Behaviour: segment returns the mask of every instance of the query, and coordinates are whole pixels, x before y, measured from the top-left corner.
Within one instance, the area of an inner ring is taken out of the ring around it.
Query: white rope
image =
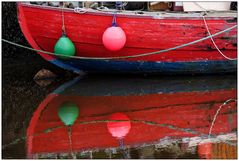
[[[203,7],[199,4],[197,3],[199,2],[192,2],[196,5],[202,10],[207,13],[209,11],[216,11],[214,10],[208,10]]]
[[[236,101],[235,102],[238,100],[234,99],[229,99],[226,101],[221,105],[220,106],[216,112],[216,114],[215,114],[212,122],[210,127],[208,139],[209,138],[210,140],[211,136],[212,129],[215,123],[217,116],[218,115],[220,110],[221,110],[223,106],[232,101]]]
[[[74,7],[74,12],[81,14],[83,14],[87,12],[88,11],[87,8],[83,7],[84,8],[77,7],[75,9]]]
[[[62,31],[66,34],[65,26],[65,22],[63,21],[65,21],[64,16],[64,10],[63,12],[64,4],[66,3],[63,2],[62,6],[61,10],[62,8]]]
[[[222,53],[222,52],[218,47],[213,38],[211,35],[210,31],[208,27],[208,25],[206,21],[204,16],[202,16],[204,23],[208,33],[213,44],[220,54],[225,58],[229,60],[237,60],[237,58],[231,58]]]

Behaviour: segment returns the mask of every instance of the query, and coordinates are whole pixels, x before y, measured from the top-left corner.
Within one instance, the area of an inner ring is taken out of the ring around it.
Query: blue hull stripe
[[[56,59],[52,60],[50,62],[59,67],[67,70],[72,71],[76,73],[81,73],[82,71],[77,67],[75,67],[60,60]]]
[[[83,60],[75,59],[57,60],[59,59],[51,61],[51,62],[65,69],[73,71],[78,73],[82,71],[93,72],[102,72],[107,73],[111,72],[128,73],[153,73],[176,74],[181,74],[202,73],[227,73],[236,72],[237,68],[237,61],[210,61],[188,62],[146,62],[138,61],[132,62],[128,61],[96,60]]]

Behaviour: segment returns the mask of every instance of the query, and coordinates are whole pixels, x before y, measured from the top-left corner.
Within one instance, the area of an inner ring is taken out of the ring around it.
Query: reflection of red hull
[[[186,92],[155,94],[149,94],[138,96],[67,96],[57,95],[53,96],[52,100],[41,107],[35,112],[30,125],[28,129],[28,152],[29,156],[36,153],[53,152],[69,152],[69,145],[67,129],[66,127],[56,129],[44,134],[44,130],[58,126],[64,125],[57,116],[57,109],[65,100],[77,103],[80,108],[80,114],[77,121],[72,128],[72,142],[73,150],[76,151],[99,148],[113,147],[118,146],[117,140],[111,136],[107,129],[106,123],[79,124],[78,122],[105,120],[109,119],[110,114],[117,112],[123,112],[132,120],[142,120],[152,122],[154,124],[136,123],[132,122],[132,127],[125,139],[125,144],[132,145],[146,143],[151,143],[158,141],[166,136],[177,138],[195,136],[202,134],[208,134],[211,123],[215,113],[219,106],[225,101],[231,98],[235,98],[236,90],[214,90],[216,91],[192,92]],[[212,134],[219,134],[231,132],[237,125],[236,103],[232,102],[229,108],[229,104],[224,106],[218,115],[217,120],[212,130]],[[167,125],[171,125],[178,128],[177,130],[166,127],[162,127],[154,125],[155,123]],[[184,131],[185,128],[188,128],[200,134],[194,134]],[[40,134],[31,138],[30,136],[35,134]]]
[[[172,14],[160,17],[150,13],[146,14],[137,15],[127,12],[119,13],[117,17],[117,23],[125,31],[127,39],[125,47],[121,50],[116,52],[107,51],[102,43],[102,36],[106,28],[111,25],[112,17],[112,13],[103,12],[91,10],[84,14],[75,13],[72,9],[65,9],[65,23],[68,37],[74,42],[78,56],[93,57],[108,57],[132,55],[141,54],[166,49],[193,41],[207,36],[207,32],[204,25],[203,20],[199,15],[181,14],[181,16]],[[21,3],[18,4],[19,15],[19,22],[22,30],[26,38],[32,47],[52,52],[55,44],[61,35],[61,28],[62,22],[61,13],[61,9],[51,7],[37,6]],[[123,70],[130,70],[121,67],[135,61],[157,63],[173,63],[166,68],[170,68],[176,62],[192,63],[196,62],[205,63],[206,68],[211,63],[215,63],[227,60],[221,55],[220,55],[213,45],[210,39],[176,50],[159,54],[122,60],[123,65],[118,66]],[[237,41],[237,31],[234,29],[214,38],[219,47],[229,57],[233,58],[237,57],[236,45]],[[229,14],[225,16],[211,16],[207,17],[208,23],[212,34],[237,24],[233,21],[235,14]],[[44,58],[62,67],[68,67],[61,65],[65,63],[69,65],[73,63],[76,68],[87,70],[93,69],[97,70],[99,64],[94,61],[91,65],[87,64],[83,65],[86,61],[74,60],[58,62],[59,60],[53,56],[49,56],[42,54]],[[152,71],[156,70],[161,71],[165,64],[156,68],[156,66],[152,67],[146,63],[144,68],[141,64],[137,64],[136,67],[145,69]],[[183,71],[193,72],[193,70],[200,71],[193,65],[188,69],[186,63]],[[114,64],[109,66],[108,70],[119,64],[113,61],[109,61]],[[227,64],[221,72],[231,69]],[[219,72],[215,69],[207,68],[213,72]],[[221,68],[222,66],[214,66],[214,68]],[[104,61],[103,64],[110,65]],[[231,65],[232,61],[227,62]],[[195,66],[200,67],[195,64]]]

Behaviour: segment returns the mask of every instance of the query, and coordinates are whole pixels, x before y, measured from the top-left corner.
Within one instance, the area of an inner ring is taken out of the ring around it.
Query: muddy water
[[[116,158],[120,159],[141,158],[209,158],[220,159],[237,157],[237,126],[236,75],[208,76],[182,76],[178,77],[154,76],[95,76],[91,75],[82,77],[64,77],[56,78],[48,83],[42,83],[36,82],[31,79],[18,79],[19,76],[5,74],[3,78],[3,99],[2,118],[3,124],[2,139],[3,158],[94,158]],[[66,103],[74,104],[79,112],[71,127],[67,127],[59,114],[59,109]]]

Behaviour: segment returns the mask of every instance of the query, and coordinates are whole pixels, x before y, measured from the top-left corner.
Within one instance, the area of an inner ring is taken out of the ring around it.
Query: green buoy
[[[68,38],[64,32],[63,33],[62,35],[55,45],[54,49],[54,53],[57,54],[58,54],[59,57],[65,59],[68,57],[66,56],[74,56],[75,54],[75,47],[72,41]]]
[[[67,126],[69,126],[73,125],[79,114],[79,109],[77,105],[76,104],[67,102],[68,103],[64,103],[59,107],[58,111],[58,115],[63,123]]]

